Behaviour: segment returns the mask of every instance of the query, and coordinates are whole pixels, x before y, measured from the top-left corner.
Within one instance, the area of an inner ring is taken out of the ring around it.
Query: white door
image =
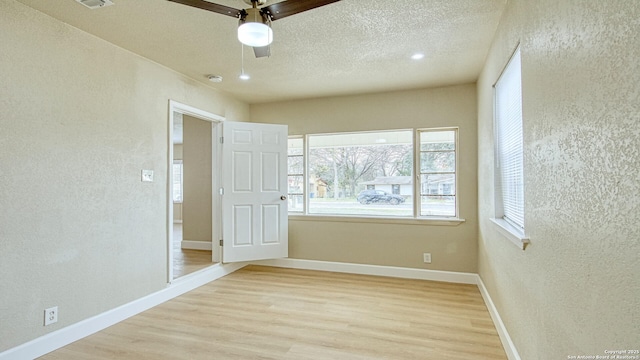
[[[223,130],[222,162],[223,166],[222,225],[223,241],[222,262],[234,262],[288,257],[287,178],[287,142],[288,130],[286,125],[280,125],[234,122],[224,122]]]

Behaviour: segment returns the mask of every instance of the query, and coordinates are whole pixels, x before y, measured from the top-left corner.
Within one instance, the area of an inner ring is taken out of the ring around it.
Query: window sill
[[[398,218],[376,217],[350,216],[315,215],[289,214],[289,215],[289,220],[296,221],[313,221],[336,222],[365,223],[403,224],[408,225],[448,226],[456,226],[466,221],[465,219],[457,218]]]
[[[497,231],[509,240],[515,245],[522,250],[525,250],[530,241],[528,237],[519,229],[513,226],[503,219],[499,218],[491,218],[490,220],[495,224]]]

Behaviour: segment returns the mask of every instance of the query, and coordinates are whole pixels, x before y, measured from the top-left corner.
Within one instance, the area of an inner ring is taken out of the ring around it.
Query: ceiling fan
[[[266,4],[267,0],[244,0],[245,3],[252,5],[252,8],[246,9],[238,9],[201,0],[167,0],[169,1],[237,18],[239,19],[238,36],[239,41],[246,45],[253,47],[256,58],[270,56],[270,45],[273,39],[273,33],[271,27],[271,22],[309,10],[336,2],[341,0],[297,0],[283,1],[259,8],[259,6]]]

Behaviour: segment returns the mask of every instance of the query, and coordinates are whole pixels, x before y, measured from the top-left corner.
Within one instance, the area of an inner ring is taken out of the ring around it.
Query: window
[[[427,130],[390,130],[386,131],[308,135],[304,138],[292,136],[289,140],[289,184],[290,212],[311,215],[332,215],[410,218],[443,217],[453,218],[457,217],[456,173],[457,129],[431,129]],[[307,189],[301,188],[306,183]]]
[[[420,212],[420,216],[446,216],[451,217],[456,216],[456,130],[450,130],[443,131],[437,130],[424,130],[419,132],[420,146],[419,152],[420,160]]]
[[[173,203],[183,203],[183,160],[174,160],[173,165]]]
[[[308,135],[309,159],[309,167],[308,214],[315,214],[393,216],[413,216],[412,189],[412,131],[407,130],[396,131],[312,135]],[[403,178],[408,190],[408,197],[392,194],[392,184],[397,183],[397,178]],[[365,190],[371,186],[376,190]]]
[[[288,140],[288,199],[289,212],[303,212],[304,192],[304,146],[303,148],[304,141],[302,137],[295,137]]]
[[[496,218],[500,218],[524,234],[524,231],[523,140],[522,102],[521,77],[521,60],[519,47],[512,57],[496,83],[494,95],[495,99],[495,152],[496,156],[495,169]]]

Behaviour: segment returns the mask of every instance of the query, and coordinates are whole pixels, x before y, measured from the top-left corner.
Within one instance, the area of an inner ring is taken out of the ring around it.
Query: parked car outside
[[[381,203],[387,203],[393,205],[397,205],[404,202],[405,200],[403,196],[388,193],[388,192],[381,190],[373,190],[365,190],[359,193],[357,197],[357,201],[362,204]]]

